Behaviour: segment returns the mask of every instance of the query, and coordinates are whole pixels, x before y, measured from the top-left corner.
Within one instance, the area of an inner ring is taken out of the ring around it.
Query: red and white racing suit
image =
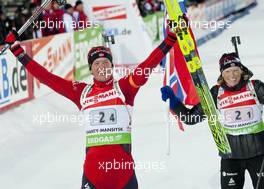
[[[64,79],[49,72],[43,67],[26,55],[18,60],[25,66],[28,71],[42,83],[48,86],[56,92],[64,96],[74,102],[78,108],[82,111],[84,115],[90,118],[85,124],[86,130],[86,156],[84,166],[84,171],[82,188],[111,189],[134,189],[138,188],[133,165],[133,159],[131,153],[131,115],[135,97],[140,87],[146,83],[149,76],[149,72],[141,71],[147,69],[151,70],[156,67],[161,61],[174,44],[176,40],[176,35],[169,33],[162,43],[153,51],[147,59],[136,67],[133,73],[117,81],[111,78],[108,82],[101,82],[94,80],[94,84],[88,84],[80,82],[69,81]],[[112,168],[106,170],[109,166],[110,161]],[[117,168],[113,166],[120,166]],[[131,164],[129,166],[123,166]]]

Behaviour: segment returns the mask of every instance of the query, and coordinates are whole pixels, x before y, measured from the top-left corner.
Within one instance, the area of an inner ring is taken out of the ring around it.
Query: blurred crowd
[[[82,29],[89,26],[89,24],[84,24],[89,22],[88,17],[84,12],[84,6],[82,0],[77,0],[74,5],[68,4],[61,6],[54,0],[48,5],[38,18],[21,36],[21,40],[26,40],[34,38],[39,38],[47,36],[61,33],[70,32],[77,30]],[[7,35],[9,31],[13,29],[18,31],[33,13],[41,4],[41,1],[37,0],[33,0],[30,2],[28,1],[22,2],[21,6],[18,2],[13,5],[6,4],[4,5],[0,5],[0,44],[4,43],[5,36]]]
[[[141,16],[145,17],[146,16],[150,14],[152,14],[157,11],[163,11],[165,10],[165,6],[164,5],[163,0],[137,0],[138,5],[140,12]]]
[[[144,17],[150,14],[152,14],[156,12],[157,11],[164,11],[165,9],[164,3],[163,0],[137,0],[138,5],[141,15],[142,16]],[[189,6],[198,4],[204,2],[205,0],[185,0],[186,7],[187,6]],[[207,0],[208,1],[210,0]]]
[[[89,26],[89,20],[87,15],[85,14],[83,2],[81,0],[77,0],[74,5],[68,4],[61,6],[54,0],[52,0],[52,3],[44,10],[38,18],[21,36],[21,40],[26,40],[34,38],[39,38],[47,36],[61,33],[70,32],[77,30],[83,29]],[[36,8],[40,7],[41,3],[41,0],[9,0],[5,1],[0,1],[0,44],[4,43],[5,36],[7,35],[9,31],[13,29],[18,31],[33,13]],[[137,0],[138,5],[140,12],[143,17],[156,12],[157,11],[164,11],[165,7],[163,1],[164,0]],[[187,5],[187,6],[200,3],[205,0],[185,0]]]

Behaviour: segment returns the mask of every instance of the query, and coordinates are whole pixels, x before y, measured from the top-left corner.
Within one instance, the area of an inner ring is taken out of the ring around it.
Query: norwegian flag
[[[186,62],[183,55],[181,51],[178,43],[177,44],[176,42],[174,46],[166,56],[162,62],[163,67],[166,68],[167,63],[169,66],[170,70],[165,72],[164,77],[164,86],[168,85],[169,86],[173,89],[175,95],[180,99],[183,104],[188,105],[195,105],[199,103],[199,98],[198,96],[194,85],[190,74],[187,67]],[[163,32],[165,38],[168,30],[167,25],[167,21],[168,17],[167,13],[165,13],[163,25]],[[182,124],[179,119],[178,121],[180,130],[184,130]],[[166,73],[169,73],[169,83],[166,82]],[[181,7],[185,7],[183,6],[181,5]]]
[[[173,89],[175,95],[185,104],[185,103],[187,96],[186,92],[183,87],[181,80],[179,78],[179,74],[176,68],[176,64],[177,60],[175,60],[174,55],[174,49],[173,49],[169,52],[171,53],[168,53],[164,62],[165,63],[164,65],[165,67],[168,62],[170,66],[169,75],[169,82],[168,84],[166,80],[167,76],[165,71],[164,80],[164,86],[168,85],[169,86]]]

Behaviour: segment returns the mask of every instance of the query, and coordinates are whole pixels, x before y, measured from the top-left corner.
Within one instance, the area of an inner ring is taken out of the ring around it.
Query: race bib
[[[248,106],[242,106],[235,108],[222,109],[221,111],[220,111],[224,118],[224,120],[222,120],[223,125],[225,129],[226,133],[233,135],[242,135],[256,133],[260,132],[264,130],[264,127],[262,119],[262,105],[252,105]]]
[[[130,115],[126,106],[124,105],[114,105],[110,106],[89,108],[83,112],[89,117],[89,122],[86,123],[86,147],[105,145],[116,144],[131,144],[131,120]]]
[[[244,122],[248,122],[252,120],[254,120],[254,112],[252,107],[243,107],[245,108],[241,108],[226,110],[225,113],[225,119],[227,123],[231,123]]]
[[[90,125],[92,126],[103,125],[113,125],[117,124],[117,114],[115,109],[109,108],[110,109],[106,109],[94,110],[89,113],[89,116],[91,119]]]

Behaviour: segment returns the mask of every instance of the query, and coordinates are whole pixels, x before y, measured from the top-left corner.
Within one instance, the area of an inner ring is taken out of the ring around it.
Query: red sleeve
[[[46,85],[52,89],[56,92],[64,96],[72,101],[77,105],[79,109],[81,109],[80,100],[80,96],[82,91],[86,85],[85,83],[80,83],[67,80],[60,77],[51,73],[32,59],[27,55],[23,55],[25,56],[19,60],[25,66],[28,71],[42,83]]]
[[[131,75],[125,77],[119,80],[119,85],[126,99],[126,103],[132,106],[134,105],[134,99],[140,87],[146,83],[152,70],[158,65],[173,46],[177,39],[174,33],[169,33],[162,43],[151,53],[147,59],[138,65]]]
[[[125,97],[126,101],[126,103],[130,105],[131,106],[135,105],[134,104],[134,99],[139,89],[139,87],[134,87],[130,84],[129,79],[132,76],[131,75],[124,77],[119,80],[119,85],[121,90]]]

